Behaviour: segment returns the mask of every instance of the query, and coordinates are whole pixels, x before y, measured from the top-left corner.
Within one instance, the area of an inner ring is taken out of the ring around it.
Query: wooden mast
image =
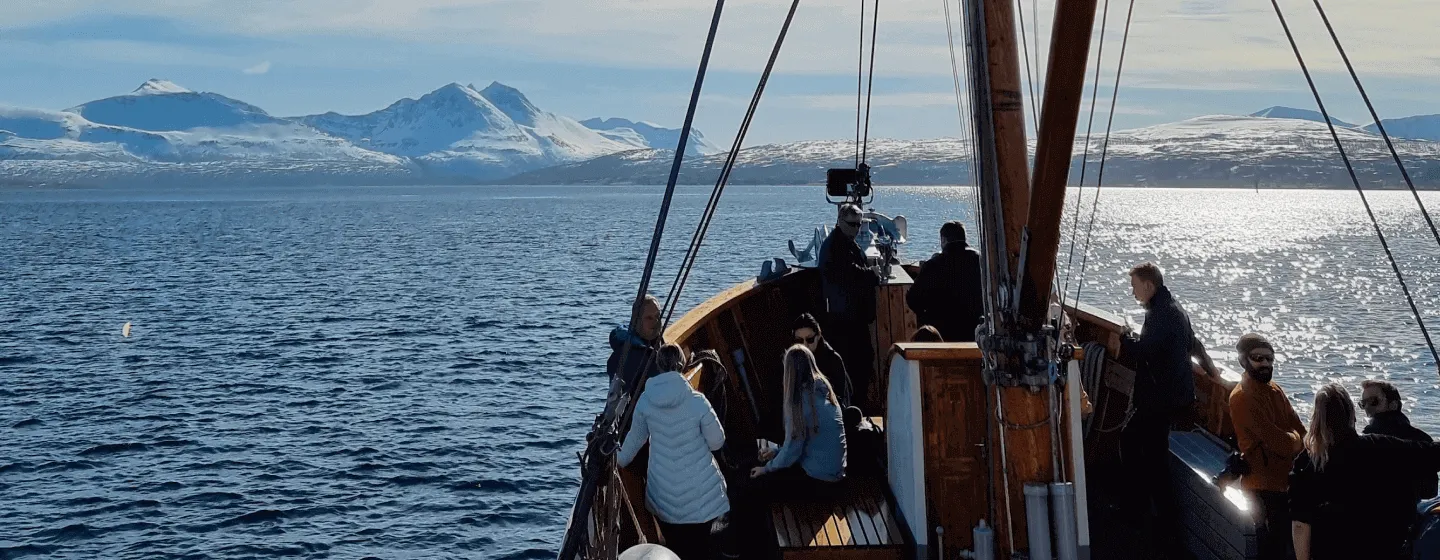
[[[1084,78],[1097,2],[1093,0],[1057,0],[1048,68],[1038,132],[1035,166],[1028,210],[1029,242],[1022,288],[1020,319],[1022,328],[1032,332],[1044,323],[1054,278],[1065,195],[1071,164],[1075,132],[1083,92]]]
[[[995,178],[999,187],[999,202],[1003,220],[1006,259],[1001,262],[1012,279],[1017,277],[1022,238],[1030,200],[1024,112],[1013,0],[980,0],[983,19],[988,82],[979,86],[989,88],[990,118],[993,128]]]
[[[980,139],[992,132],[980,163],[982,192],[991,192],[988,202],[998,204],[982,227],[1003,237],[1005,258],[991,259],[991,286],[1003,288],[991,291],[991,325],[999,346],[993,347],[999,368],[1017,376],[1006,382],[990,377],[994,393],[989,414],[1002,420],[993,427],[989,440],[991,466],[997,476],[989,482],[994,493],[1007,506],[995,512],[996,545],[1004,555],[1028,546],[1023,484],[1057,480],[1052,455],[1059,444],[1047,424],[1061,422],[1052,416],[1048,392],[1012,382],[1025,377],[1035,365],[1012,353],[1019,343],[1040,338],[1047,313],[1070,158],[1096,4],[1095,0],[1058,0],[1033,187],[1029,173],[1015,21],[1012,0],[977,0],[971,14],[980,16],[984,50],[972,55],[983,58],[974,66],[983,69],[974,93],[982,100],[976,120]],[[1010,290],[1020,291],[1018,310],[1007,299],[1016,296]],[[1001,244],[993,243],[985,249],[995,251]]]

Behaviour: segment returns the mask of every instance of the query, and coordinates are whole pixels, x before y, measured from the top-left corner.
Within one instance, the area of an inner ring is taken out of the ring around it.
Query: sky
[[[128,92],[149,78],[167,79],[194,90],[218,92],[284,117],[332,111],[359,115],[455,82],[484,86],[494,80],[519,88],[540,108],[575,118],[622,117],[676,127],[681,124],[714,5],[712,0],[51,0],[0,4],[0,105],[57,109]],[[1246,114],[1274,105],[1316,107],[1269,3],[1258,0],[1145,0],[1136,2],[1115,118],[1116,129],[1153,125],[1206,114]],[[854,137],[860,0],[803,0],[745,145]],[[947,44],[944,0],[880,0],[871,124],[871,137],[928,138],[961,134]],[[1329,0],[1326,9],[1382,118],[1440,113],[1440,46],[1432,32],[1440,26],[1440,5],[1433,0]],[[695,126],[722,147],[730,145],[789,3],[782,0],[727,0]],[[1347,122],[1372,122],[1310,0],[1280,1],[1333,114]],[[1113,83],[1128,2],[1112,0],[1104,40],[1091,42],[1104,48],[1099,91],[1101,126]],[[1054,0],[1018,0],[1025,14],[1027,37],[1045,52],[1030,52],[1032,71],[1039,73],[1047,58]]]

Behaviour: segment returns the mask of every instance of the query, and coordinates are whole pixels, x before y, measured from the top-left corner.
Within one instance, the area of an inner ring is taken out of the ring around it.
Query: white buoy
[[[130,337],[131,329],[131,322],[126,322],[122,327],[122,337]]]

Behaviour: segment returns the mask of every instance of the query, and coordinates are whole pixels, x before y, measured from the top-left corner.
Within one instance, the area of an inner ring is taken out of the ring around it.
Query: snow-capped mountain
[[[529,170],[649,147],[651,140],[630,128],[633,138],[621,139],[587,127],[570,118],[541,110],[520,91],[496,82],[483,89],[453,83],[414,99],[402,99],[379,111],[355,117],[332,113],[293,118],[278,118],[255,106],[217,93],[192,91],[170,81],[151,79],[128,94],[92,101],[61,111],[0,107],[0,173],[10,182],[108,184],[127,180],[164,181],[167,176],[181,182],[220,173],[222,182],[288,182],[323,181],[366,183],[483,181],[498,179]],[[633,125],[662,140],[667,128]],[[714,151],[696,130],[699,145]]]
[[[1323,123],[1306,120],[1235,116],[1210,116],[1112,133],[1105,170],[1106,185],[1194,186],[1348,186],[1348,178]],[[880,140],[871,140],[868,157],[877,184],[962,184],[969,181],[970,147],[960,139],[908,140]],[[853,141],[807,141],[751,147],[742,150],[730,180],[734,184],[790,184],[823,183],[826,168],[853,166]],[[649,150],[609,155],[588,161],[529,172],[506,180],[516,184],[612,183],[627,184],[664,184],[671,160],[671,150]],[[1338,130],[1362,180],[1369,186],[1398,185],[1400,180],[1380,139],[1359,129]],[[1398,140],[1396,146],[1418,184],[1440,185],[1440,143]],[[723,154],[688,160],[680,180],[688,185],[713,183],[724,160]],[[1093,184],[1102,140],[1091,141],[1087,184]],[[1083,141],[1077,142],[1071,180],[1077,181],[1084,148]]]
[[[581,122],[540,109],[518,90],[495,82],[483,89],[453,83],[414,99],[402,99],[381,110],[355,117],[331,113],[293,118],[277,118],[256,106],[218,94],[192,91],[170,82],[151,79],[129,94],[88,102],[64,111],[0,107],[0,184],[115,184],[129,182],[184,184],[415,184],[439,182],[502,182],[518,184],[664,183],[680,131],[623,119],[591,119]],[[1112,133],[1105,170],[1106,184],[1172,186],[1349,186],[1321,116],[1311,111],[1274,107],[1250,116],[1210,116]],[[879,184],[957,184],[969,181],[970,148],[960,139],[898,140],[871,140],[868,159]],[[852,165],[853,140],[820,140],[758,146],[742,150],[730,182],[741,184],[798,184],[822,182],[827,168]],[[1420,186],[1440,186],[1440,144],[1415,138],[1440,138],[1440,115],[1385,120],[1411,175]],[[1358,128],[1339,122],[1339,132],[1366,186],[1399,185],[1399,180],[1374,126]],[[726,156],[694,130],[680,181],[690,184],[712,184]],[[1077,146],[1073,174],[1078,176],[1085,146]],[[1092,164],[1103,142],[1097,138],[1090,145]]]
[[[194,92],[168,81],[151,79],[129,94],[102,99],[66,109],[65,112],[77,114],[94,123],[148,131],[175,131],[199,128],[219,128],[244,125],[292,124],[271,116],[260,108],[216,93]]]
[[[98,100],[63,111],[0,107],[0,127],[12,133],[0,138],[0,170],[10,182],[106,184],[134,180],[163,183],[171,178],[236,183],[248,182],[335,181],[397,182],[415,174],[413,166],[402,158],[365,149],[291,121],[276,118],[256,107],[218,94],[194,92],[163,80],[149,80],[130,94]]]
[[[1395,138],[1401,138],[1417,140],[1440,141],[1440,115],[1422,115],[1392,119],[1381,119],[1388,134]],[[1379,133],[1378,127],[1373,123],[1362,128],[1367,131],[1375,134]]]
[[[1306,120],[1321,123],[1325,122],[1324,116],[1317,111],[1280,106],[1273,106],[1247,115],[1253,117],[1277,119],[1289,119]],[[1355,128],[1356,125],[1331,117],[1331,121],[1336,127]]]
[[[674,149],[680,138],[681,129],[664,128],[649,122],[641,121],[637,122],[622,118],[591,118],[580,122],[584,126],[597,131],[609,138],[640,148]],[[692,127],[686,150],[686,156],[702,156],[721,153],[721,149],[708,141],[700,131]]]
[[[365,115],[349,116],[332,113],[299,117],[295,120],[365,148],[414,159],[432,173],[487,179],[494,179],[541,167],[583,160],[639,147],[608,138],[569,118],[540,110],[518,90],[496,82],[480,91],[471,86],[452,83],[415,99],[403,99],[383,109]]]

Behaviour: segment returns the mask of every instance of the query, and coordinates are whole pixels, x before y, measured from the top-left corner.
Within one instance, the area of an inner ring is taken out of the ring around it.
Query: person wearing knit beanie
[[[1262,335],[1255,333],[1249,333],[1242,336],[1237,343],[1237,351],[1239,355],[1239,360],[1246,373],[1262,384],[1270,382],[1273,375],[1274,355],[1274,349],[1271,343]],[[1263,364],[1254,364],[1257,359],[1263,362]],[[1265,350],[1257,353],[1256,350]]]
[[[1252,496],[1253,512],[1256,523],[1260,558],[1291,558],[1290,517],[1288,502],[1288,475],[1291,465],[1301,450],[1301,442],[1306,431],[1282,389],[1272,381],[1275,355],[1273,345],[1262,335],[1251,333],[1241,337],[1236,346],[1244,373],[1243,380],[1232,389],[1229,401],[1229,409],[1243,461],[1249,466],[1249,471],[1241,477],[1241,487]]]

